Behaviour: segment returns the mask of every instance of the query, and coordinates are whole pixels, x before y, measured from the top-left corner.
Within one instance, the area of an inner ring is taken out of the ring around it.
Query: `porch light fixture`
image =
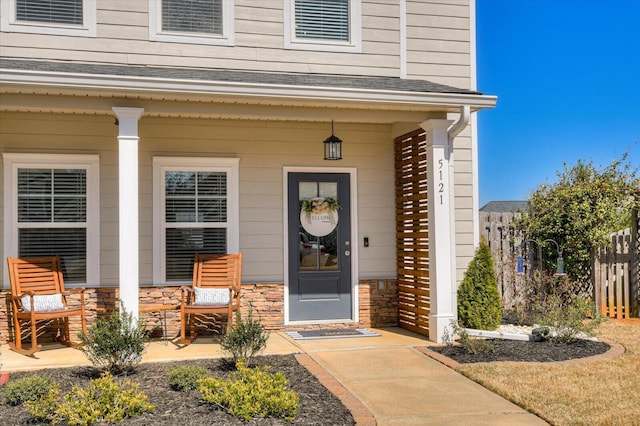
[[[341,151],[342,140],[334,135],[334,123],[332,119],[332,131],[331,136],[324,140],[324,160],[342,160]]]

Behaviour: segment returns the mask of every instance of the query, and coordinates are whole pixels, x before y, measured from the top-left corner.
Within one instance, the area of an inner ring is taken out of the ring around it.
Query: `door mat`
[[[380,336],[379,334],[367,329],[353,329],[342,328],[338,329],[318,329],[314,330],[292,331],[286,333],[295,340],[325,339],[338,338],[367,337],[373,337]]]

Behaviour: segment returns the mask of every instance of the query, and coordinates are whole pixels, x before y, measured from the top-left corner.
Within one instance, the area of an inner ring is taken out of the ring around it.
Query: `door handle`
[[[350,256],[350,254],[351,254],[349,250],[345,250],[344,254],[346,255],[344,256]]]

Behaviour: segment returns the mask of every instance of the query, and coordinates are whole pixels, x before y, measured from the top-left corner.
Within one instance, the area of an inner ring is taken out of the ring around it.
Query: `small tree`
[[[483,237],[473,259],[470,263],[458,291],[458,316],[460,324],[464,327],[487,330],[496,329],[501,323],[501,302],[497,287],[497,282],[489,246]]]
[[[552,239],[558,242],[564,256],[567,274],[577,286],[572,293],[587,296],[591,296],[591,256],[595,247],[607,245],[611,233],[629,226],[632,209],[640,207],[640,179],[627,161],[627,153],[621,159],[613,161],[611,165],[601,169],[596,168],[592,161],[588,162],[578,161],[573,168],[564,163],[564,170],[557,174],[558,182],[552,185],[542,185],[536,189],[528,201],[528,208],[517,224],[519,230],[529,238],[538,241]],[[552,270],[557,254],[550,250],[544,250],[546,268]]]

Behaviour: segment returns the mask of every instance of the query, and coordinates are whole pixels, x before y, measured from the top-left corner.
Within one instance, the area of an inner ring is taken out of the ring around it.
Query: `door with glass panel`
[[[289,321],[336,320],[347,320],[352,318],[351,248],[350,197],[349,174],[339,173],[289,173],[288,178],[288,206],[289,296]]]

